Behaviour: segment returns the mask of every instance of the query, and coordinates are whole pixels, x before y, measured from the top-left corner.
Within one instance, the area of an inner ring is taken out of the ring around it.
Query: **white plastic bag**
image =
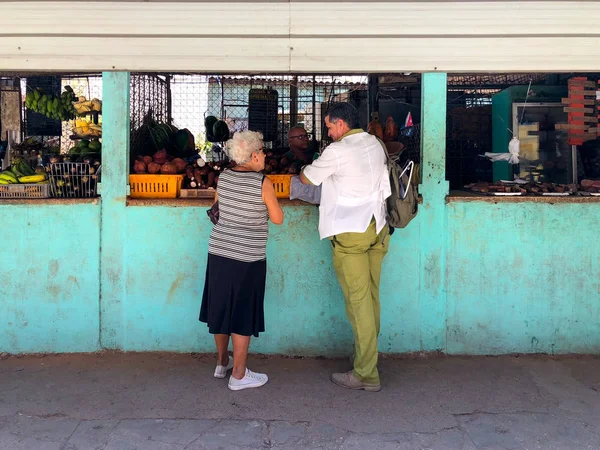
[[[321,186],[315,186],[310,184],[306,185],[301,182],[299,175],[291,178],[290,195],[290,199],[298,199],[312,204],[319,205],[321,196]]]
[[[519,164],[520,144],[519,138],[513,137],[510,142],[508,147],[509,153],[496,153],[486,152],[484,156],[494,162],[501,161],[506,161],[510,164]]]

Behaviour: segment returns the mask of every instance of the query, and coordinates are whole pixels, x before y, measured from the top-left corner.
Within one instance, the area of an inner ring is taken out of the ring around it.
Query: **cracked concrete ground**
[[[70,355],[10,357],[0,361],[0,450],[78,450],[323,449],[356,450],[429,449],[433,450],[600,449],[600,357],[492,357],[413,359],[381,358],[380,367],[383,389],[378,393],[347,391],[329,382],[329,373],[349,369],[346,360],[296,359],[276,357],[250,357],[251,369],[269,374],[270,382],[261,389],[233,392],[227,390],[227,380],[213,379],[214,361],[212,356],[181,354],[133,354],[107,353],[94,355]]]

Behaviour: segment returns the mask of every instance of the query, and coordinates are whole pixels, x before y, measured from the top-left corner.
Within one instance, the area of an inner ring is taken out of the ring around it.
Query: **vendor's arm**
[[[263,181],[262,190],[262,197],[265,204],[268,210],[269,218],[274,224],[279,225],[283,223],[284,218],[284,214],[282,209],[279,204],[277,199],[272,181],[266,176]]]
[[[322,184],[323,181],[335,173],[339,168],[339,161],[336,148],[336,142],[325,149],[321,156],[311,164],[305,167],[300,174],[300,179],[303,184],[312,184],[317,186]]]

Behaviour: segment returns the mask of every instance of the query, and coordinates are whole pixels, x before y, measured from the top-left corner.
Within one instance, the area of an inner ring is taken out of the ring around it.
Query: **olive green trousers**
[[[354,338],[354,374],[361,382],[376,384],[380,383],[377,367],[378,353],[377,340],[380,330],[380,281],[382,262],[388,250],[389,240],[389,230],[387,224],[378,235],[374,218],[365,233],[342,233],[332,237],[333,263],[337,277],[344,295],[347,315],[353,330]]]

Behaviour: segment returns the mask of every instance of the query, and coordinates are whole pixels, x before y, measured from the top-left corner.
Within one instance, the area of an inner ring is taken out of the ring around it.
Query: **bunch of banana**
[[[101,137],[102,135],[102,125],[100,124],[96,124],[90,123],[88,126],[88,134],[91,136],[97,137]]]
[[[78,115],[82,115],[86,113],[95,111],[100,113],[102,109],[102,103],[99,99],[95,98],[87,101],[85,97],[79,97],[78,101],[73,103],[73,106]]]
[[[19,158],[15,158],[12,162],[11,168],[0,172],[0,185],[19,184],[19,183],[24,184],[44,184],[48,183],[46,171],[43,166],[38,166],[35,170],[22,160]]]
[[[75,127],[73,127],[73,131],[76,135],[86,137],[94,138],[98,138],[102,136],[102,124],[95,124],[90,122],[86,122],[77,120],[75,123]]]
[[[40,113],[52,119],[64,121],[74,119],[76,111],[73,105],[74,92],[70,86],[66,86],[64,91],[59,98],[52,94],[45,94],[42,89],[38,88],[27,93],[26,98],[25,105],[29,110]]]
[[[83,136],[87,136],[89,133],[89,126],[90,122],[86,120],[83,120],[78,118],[74,120],[73,127],[73,131],[76,135]]]

